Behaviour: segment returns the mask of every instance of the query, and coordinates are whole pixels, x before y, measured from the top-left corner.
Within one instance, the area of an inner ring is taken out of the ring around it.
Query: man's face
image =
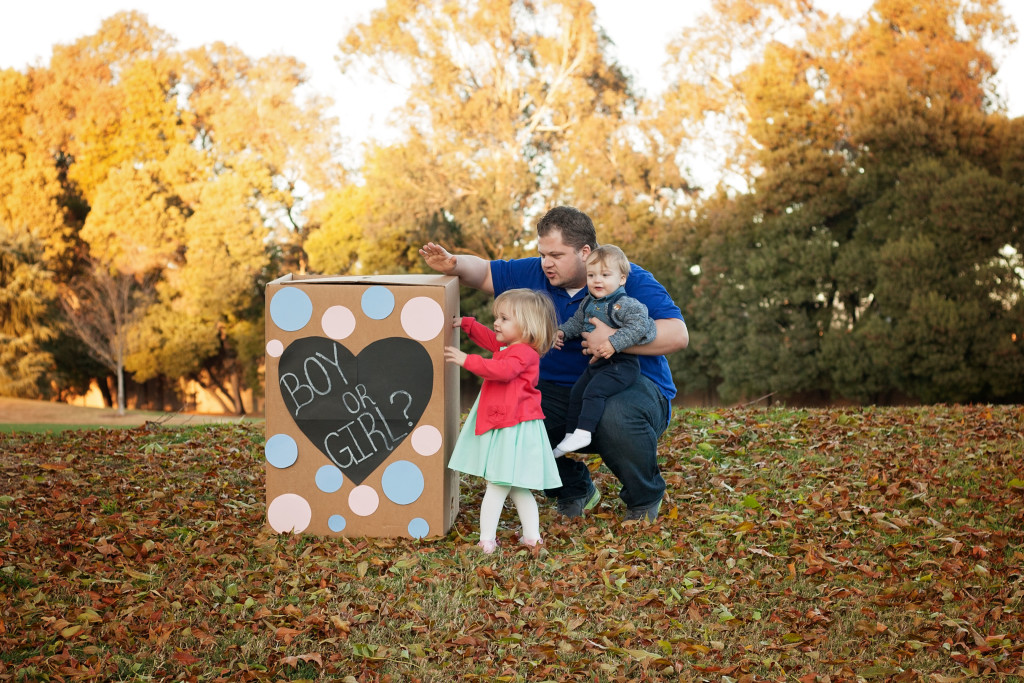
[[[561,232],[554,230],[546,235],[538,238],[538,251],[541,258],[543,272],[553,286],[570,289],[586,287],[587,279],[585,261],[591,250],[589,246],[585,246],[578,252],[563,242]]]

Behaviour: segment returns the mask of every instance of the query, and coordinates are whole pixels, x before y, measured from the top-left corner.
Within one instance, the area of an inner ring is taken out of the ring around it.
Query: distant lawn
[[[499,531],[500,551],[484,557],[475,547],[483,485],[475,478],[463,482],[459,516],[446,538],[425,540],[276,535],[265,525],[264,429],[256,423],[59,431],[0,433],[0,681],[377,681],[437,683],[448,681],[713,681],[717,683],[939,683],[1024,680],[1024,411],[1018,406],[941,406],[915,408],[678,410],[659,450],[668,492],[657,523],[622,523],[615,478],[593,457],[588,460],[604,498],[583,520],[565,520],[541,499],[542,548],[535,555],[517,544],[515,511],[506,508]]]
[[[102,411],[96,409],[48,402],[0,398],[0,434],[27,433],[43,433],[97,429],[130,429],[149,424],[154,427],[169,428],[214,424],[265,423],[262,416],[243,416],[200,414],[146,410],[128,410],[122,415],[117,415],[115,410],[109,409]]]
[[[116,424],[61,424],[49,422],[41,422],[37,423],[17,424],[8,424],[0,423],[0,434],[12,434],[21,433],[34,434],[50,432],[79,431],[94,429],[137,429],[139,425],[126,424],[122,423]],[[162,429],[185,429],[200,426],[196,423],[182,424],[162,424],[157,420],[151,421]],[[263,418],[239,418],[232,420],[224,420],[222,424],[237,424],[241,423],[263,425]]]
[[[71,430],[108,429],[125,429],[137,427],[136,425],[114,424],[107,425],[87,424],[65,424],[43,423],[30,423],[28,424],[0,424],[0,433],[12,434],[15,433],[33,433],[56,432]]]
[[[136,428],[140,425],[120,423],[101,424],[91,423],[0,423],[0,433],[10,434],[19,433],[40,433],[104,429],[131,429]],[[176,429],[197,426],[197,423],[182,424],[174,423],[162,424],[161,420],[166,418],[166,414],[155,413],[149,421],[163,428]],[[253,423],[263,425],[263,418],[256,418],[242,417],[240,418],[225,418],[222,423]]]

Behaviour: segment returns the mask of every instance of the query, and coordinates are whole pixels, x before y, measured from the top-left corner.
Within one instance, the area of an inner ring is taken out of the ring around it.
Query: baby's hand
[[[554,349],[561,349],[564,344],[564,338],[565,334],[562,330],[558,330],[556,336],[553,346]]]
[[[446,361],[455,363],[461,367],[463,366],[468,354],[455,347],[449,346],[444,346],[444,356]]]
[[[595,349],[593,351],[594,356],[602,358],[609,358],[616,353],[616,352],[612,344],[606,340]]]

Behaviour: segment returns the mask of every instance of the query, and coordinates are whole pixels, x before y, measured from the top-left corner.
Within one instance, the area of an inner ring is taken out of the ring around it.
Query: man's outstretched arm
[[[654,320],[657,330],[657,334],[654,340],[649,343],[632,346],[620,351],[637,355],[666,355],[686,348],[688,344],[688,330],[683,320],[676,318],[667,318]],[[585,351],[590,344],[598,345],[606,341],[615,330],[596,317],[589,320],[595,327],[594,331],[582,334],[586,341],[583,344]]]
[[[493,284],[491,278],[490,262],[479,257],[465,254],[453,255],[441,246],[433,243],[428,243],[418,250],[429,267],[441,273],[458,277],[461,284],[466,286],[493,294]]]

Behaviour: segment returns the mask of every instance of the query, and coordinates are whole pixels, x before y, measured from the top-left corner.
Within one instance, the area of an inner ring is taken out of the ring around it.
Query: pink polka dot
[[[268,505],[267,514],[267,519],[272,528],[279,533],[291,532],[299,533],[306,529],[311,519],[311,508],[307,500],[297,494],[287,493],[277,497]]]
[[[442,436],[439,430],[435,427],[428,425],[423,425],[414,430],[411,436],[411,443],[415,451],[419,454],[425,456],[433,455],[440,449],[442,442]]]
[[[425,297],[415,297],[407,302],[403,307],[401,314],[402,327],[410,337],[419,341],[425,341],[435,338],[441,331],[445,322],[444,314],[440,305],[432,299]]]
[[[321,320],[321,325],[324,332],[328,337],[335,339],[342,339],[346,338],[354,331],[356,324],[355,316],[348,307],[340,306],[332,306],[325,311]]]
[[[284,348],[282,342],[277,339],[272,339],[266,343],[266,351],[269,356],[277,358],[282,355]]]
[[[361,485],[356,487],[350,492],[348,502],[350,508],[354,514],[361,516],[368,516],[374,513],[377,509],[379,505],[379,495],[374,489],[366,485]]]

